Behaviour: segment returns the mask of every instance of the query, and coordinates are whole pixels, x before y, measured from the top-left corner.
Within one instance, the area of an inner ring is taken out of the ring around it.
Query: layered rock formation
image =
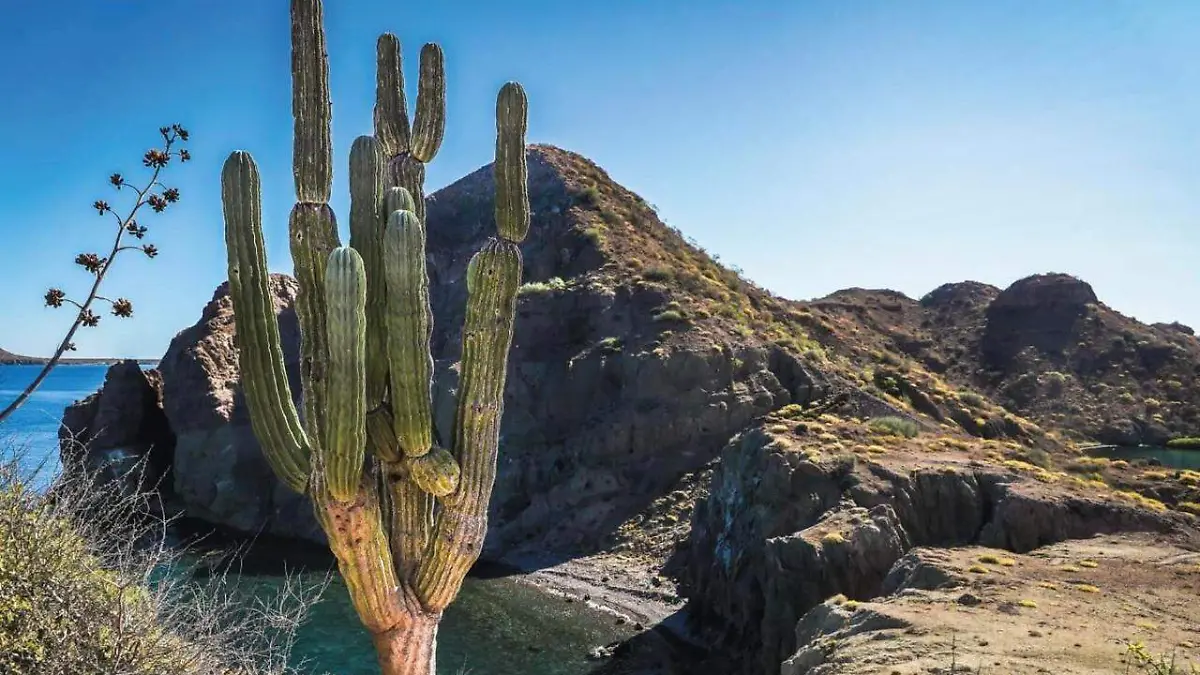
[[[920,570],[895,571],[894,565],[907,551],[918,546],[946,547],[977,544],[1021,553],[1059,541],[1112,532],[1190,530],[1195,521],[1185,514],[1150,511],[1133,504],[1059,486],[1068,480],[1041,469],[1036,481],[998,462],[952,455],[939,462],[923,457],[944,442],[963,443],[959,439],[906,441],[876,437],[862,454],[824,452],[809,438],[835,429],[811,422],[799,423],[777,415],[732,439],[715,466],[707,499],[697,503],[682,577],[695,621],[715,639],[740,655],[744,673],[773,673],[796,650],[795,627],[805,613],[835,593],[864,601],[883,592],[889,574],[921,574]],[[837,428],[845,443],[859,433],[852,423]]]

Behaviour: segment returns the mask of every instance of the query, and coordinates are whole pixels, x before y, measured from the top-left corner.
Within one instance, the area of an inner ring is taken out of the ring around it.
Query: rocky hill
[[[1067,539],[1136,530],[1172,535],[1190,531],[1200,510],[1200,473],[1159,471],[1080,456],[1079,443],[1153,441],[1194,433],[1200,346],[1184,327],[1145,326],[1105,308],[1084,283],[1058,274],[1024,279],[1004,291],[972,282],[943,286],[918,301],[890,291],[851,289],[805,303],[777,297],[725,268],[660,220],[650,206],[580,155],[549,146],[530,146],[529,165],[532,228],[522,250],[525,261],[502,424],[500,461],[484,557],[546,569],[607,593],[676,602],[675,577],[695,627],[736,659],[699,672],[773,672],[797,650],[795,627],[831,593],[865,600],[879,593],[890,569],[913,547],[984,545],[1024,552]],[[156,371],[114,367],[103,391],[67,410],[65,435],[92,442],[87,456],[96,463],[148,453],[165,485],[168,507],[237,531],[321,540],[307,501],[278,484],[251,433],[240,389],[233,318],[225,286],[220,287],[195,324],[176,335]],[[428,259],[434,315],[435,416],[444,429],[453,410],[468,258],[494,229],[492,169],[486,166],[428,197]],[[294,280],[275,274],[272,284],[294,393],[298,355]],[[816,545],[834,533],[850,543],[837,551]]]
[[[1162,445],[1172,437],[1196,435],[1200,430],[1200,343],[1191,328],[1178,324],[1143,324],[1104,306],[1086,282],[1064,274],[1045,274],[1022,279],[1003,290],[973,281],[943,285],[917,301],[894,292],[851,289],[806,304],[831,330],[825,342],[860,368],[875,375],[867,385],[886,394],[890,387],[877,375],[898,364],[930,372],[967,395],[967,407],[981,395],[1013,414],[1024,416],[1077,441],[1122,445]]]

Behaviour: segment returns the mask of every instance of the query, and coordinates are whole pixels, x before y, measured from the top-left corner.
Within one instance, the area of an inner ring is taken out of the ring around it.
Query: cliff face
[[[902,438],[854,421],[809,419],[784,410],[730,440],[715,466],[707,497],[697,504],[680,572],[694,618],[713,640],[728,647],[743,673],[772,673],[801,646],[795,639],[796,626],[805,613],[836,593],[861,601],[881,595],[898,560],[913,547],[953,547],[977,545],[1023,553],[1056,542],[1112,532],[1191,530],[1195,521],[1185,514],[1150,510],[1072,480],[1067,474],[1002,459],[1000,443],[939,435]]]

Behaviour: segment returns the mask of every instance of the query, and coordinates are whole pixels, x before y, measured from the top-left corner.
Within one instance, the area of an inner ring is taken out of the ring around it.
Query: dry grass
[[[113,480],[78,468],[56,478],[44,492],[33,488],[40,469],[27,472],[10,452],[0,466],[0,672],[15,675],[262,675],[293,672],[288,663],[295,631],[325,585],[301,586],[293,577],[275,597],[254,602],[240,587],[241,579],[230,571],[239,556],[224,554],[225,564],[213,564],[214,555],[198,555],[167,544],[169,520],[162,517],[151,493],[120,487],[140,483],[142,465]]]

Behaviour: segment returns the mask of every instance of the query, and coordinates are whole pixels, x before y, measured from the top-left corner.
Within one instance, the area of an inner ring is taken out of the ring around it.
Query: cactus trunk
[[[221,171],[231,298],[236,319],[239,362],[252,425],[269,464],[285,485],[310,496],[363,627],[371,634],[384,675],[433,675],[438,622],[482,550],[497,459],[507,364],[522,266],[519,245],[529,228],[525,139],[528,101],[520,84],[506,83],[498,95],[495,175],[497,238],[488,241],[469,263],[459,399],[453,428],[441,437],[433,427],[431,391],[433,361],[430,349],[432,322],[426,265],[425,165],[440,149],[445,125],[445,69],[441,48],[431,43],[422,49],[415,120],[408,120],[398,39],[388,33],[379,39],[375,136],[356,139],[350,155],[350,247],[341,247],[329,202],[332,174],[328,62],[321,0],[291,0],[295,203],[288,225],[298,287],[297,311],[301,332],[303,420],[298,414],[284,369],[262,233],[259,172],[248,153],[233,152]]]
[[[436,675],[436,639],[440,615],[423,615],[416,619],[408,629],[391,634],[374,636],[374,643],[382,672],[386,675]]]

